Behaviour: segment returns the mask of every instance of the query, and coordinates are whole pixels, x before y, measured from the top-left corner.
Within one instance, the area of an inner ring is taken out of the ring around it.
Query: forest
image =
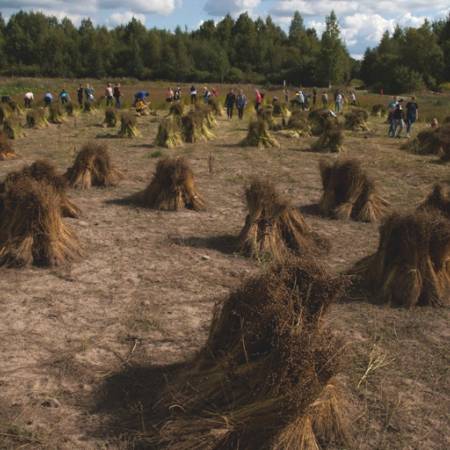
[[[61,20],[36,12],[19,11],[6,21],[0,16],[0,73],[6,76],[81,77],[132,77],[143,80],[166,80],[184,82],[196,81],[239,82],[281,84],[284,80],[293,85],[322,86],[345,84],[356,78],[369,88],[387,93],[413,90],[425,87],[438,90],[442,83],[450,80],[450,17],[432,23],[426,22],[419,28],[398,28],[391,34],[386,31],[377,47],[367,50],[361,62],[351,58],[340,33],[339,22],[334,11],[326,18],[326,30],[319,36],[314,28],[306,28],[302,15],[296,11],[286,32],[269,17],[254,20],[245,12],[235,19],[229,15],[219,22],[206,21],[195,31],[182,30],[179,26],[175,31],[148,29],[134,18],[128,24],[110,28],[93,24],[88,18],[77,27],[67,18]]]

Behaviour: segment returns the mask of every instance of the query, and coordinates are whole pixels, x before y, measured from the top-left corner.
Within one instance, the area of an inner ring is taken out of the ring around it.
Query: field
[[[270,179],[302,210],[308,223],[332,241],[331,254],[322,260],[333,274],[342,272],[376,249],[378,242],[378,225],[325,219],[315,214],[313,206],[322,195],[318,164],[323,155],[308,151],[316,138],[290,139],[278,136],[282,148],[265,150],[240,147],[239,142],[245,137],[248,121],[219,119],[215,139],[207,143],[189,144],[173,151],[153,146],[158,124],[151,116],[137,119],[142,138],[117,140],[100,127],[104,115],[97,111],[42,130],[30,130],[14,143],[20,159],[0,162],[0,177],[40,158],[53,160],[61,172],[71,165],[75,152],[90,139],[107,143],[115,163],[126,175],[119,187],[70,192],[70,197],[82,209],[81,219],[66,219],[83,243],[83,259],[64,269],[0,269],[0,449],[134,449],[133,438],[151,428],[147,416],[153,395],[173,366],[194,355],[206,338],[214,305],[247,278],[265,270],[265,266],[235,253],[234,243],[246,217],[243,188],[253,175]],[[371,303],[369,299],[349,299],[333,307],[326,321],[343,340],[344,371],[341,378],[350,395],[348,407],[356,449],[439,450],[450,447],[448,412],[450,408],[448,344],[449,340],[449,308],[396,309]],[[371,133],[346,133],[344,156],[356,157],[373,177],[395,212],[410,211],[427,195],[435,182],[450,180],[449,165],[440,164],[435,156],[418,156],[399,149],[405,141],[389,139],[382,119],[370,118]],[[175,213],[146,210],[115,202],[147,186],[160,156],[184,155],[192,166],[200,190],[207,202],[206,212],[182,211]],[[450,98],[442,95],[436,116],[450,115]],[[433,116],[432,101],[427,95],[420,99]],[[164,85],[150,88],[159,93],[156,102],[163,102]],[[376,97],[366,96],[364,103],[376,103]],[[139,87],[127,86],[127,96]]]

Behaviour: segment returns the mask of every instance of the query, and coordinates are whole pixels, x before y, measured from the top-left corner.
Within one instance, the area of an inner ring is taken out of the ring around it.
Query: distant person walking
[[[60,92],[59,97],[61,104],[65,105],[65,104],[69,103],[70,99],[69,93],[64,89]]]
[[[317,99],[317,90],[314,86],[313,91],[313,105],[314,109],[316,107]]]
[[[113,96],[115,100],[115,107],[118,109],[122,108],[121,107],[121,96],[122,98],[121,86],[118,82],[114,87],[113,92]]]
[[[255,110],[258,112],[260,109],[262,105],[263,99],[263,97],[261,93],[258,89],[255,89]]]
[[[352,106],[356,106],[357,105],[357,101],[356,94],[353,90],[350,95],[350,102]]]
[[[231,120],[233,116],[234,107],[236,103],[236,96],[234,90],[235,89],[230,89],[230,90],[226,97],[225,101],[225,105],[227,113],[227,117]]]
[[[396,106],[396,107],[393,114],[394,122],[394,137],[399,138],[401,138],[401,134],[404,128],[405,122],[404,124],[405,118],[405,116],[403,108],[403,99],[400,99]]]
[[[328,94],[325,92],[323,92],[322,97],[322,104],[323,108],[324,108],[328,109],[329,105],[329,101]]]
[[[46,92],[44,96],[44,105],[47,107],[51,105],[53,101],[53,96],[50,92]]]
[[[343,108],[344,98],[342,94],[343,93],[338,92],[336,95],[335,102],[335,112],[338,114],[343,112]]]
[[[108,107],[112,107],[114,102],[114,91],[112,86],[111,83],[108,83],[105,89],[105,93],[106,105]]]
[[[193,84],[190,89],[190,93],[191,105],[192,105],[196,104],[197,100],[197,90],[195,86]]]
[[[240,120],[242,120],[244,116],[244,111],[247,105],[247,98],[244,93],[243,90],[240,90],[239,93],[236,98],[236,105],[238,112],[238,116]]]
[[[398,97],[393,97],[393,98],[388,105],[388,121],[389,125],[388,136],[390,137],[394,137],[395,135],[395,124],[394,113],[398,103],[397,98]]]
[[[174,97],[175,95],[173,90],[170,86],[167,90],[166,98],[166,102],[171,103],[174,101]]]
[[[415,97],[413,96],[410,101],[406,104],[406,128],[407,138],[409,138],[412,130],[413,125],[419,118],[419,109],[418,104]]]
[[[94,94],[95,96],[95,91],[93,87],[89,84],[87,84],[85,90],[84,89],[86,103],[87,102],[91,104],[93,103],[95,99]]]
[[[34,101],[34,94],[31,92],[26,92],[24,96],[24,104],[25,108],[31,108]]]
[[[302,90],[298,90],[296,94],[297,103],[299,104],[300,109],[305,110],[305,96]]]
[[[174,100],[176,101],[180,101],[181,99],[181,87],[178,86],[175,90],[174,95]]]
[[[203,89],[203,99],[206,104],[208,104],[210,98],[212,94],[211,93],[207,86],[206,85]]]
[[[84,90],[82,85],[80,84],[78,89],[77,90],[77,97],[80,108],[83,104]]]

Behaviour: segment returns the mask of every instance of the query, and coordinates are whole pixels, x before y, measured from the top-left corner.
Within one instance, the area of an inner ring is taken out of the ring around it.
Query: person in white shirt
[[[108,83],[108,84],[105,90],[106,106],[108,107],[112,107],[113,105],[113,88],[111,83]]]
[[[27,92],[24,96],[24,104],[25,108],[31,108],[32,104],[34,100],[34,94],[31,92]]]

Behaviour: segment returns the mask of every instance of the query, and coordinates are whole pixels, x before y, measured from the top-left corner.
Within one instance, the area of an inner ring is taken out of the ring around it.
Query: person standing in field
[[[388,105],[388,121],[389,125],[388,136],[390,137],[394,137],[395,135],[395,127],[394,112],[398,104],[397,97],[394,97]]]
[[[25,108],[31,108],[34,101],[34,94],[31,92],[27,92],[24,96],[24,104]]]
[[[317,90],[314,86],[313,91],[313,105],[314,109],[316,107],[317,99]]]
[[[49,92],[47,92],[44,96],[44,104],[46,107],[50,106],[53,101],[53,95]]]
[[[197,90],[195,86],[193,84],[190,89],[190,93],[191,105],[192,105],[196,104],[197,98]]]
[[[394,124],[394,137],[399,138],[401,138],[401,134],[404,128],[404,122],[405,116],[403,108],[403,99],[400,99],[395,109],[393,114]]]
[[[413,96],[410,101],[406,104],[406,128],[407,138],[409,138],[413,125],[418,119],[419,113],[419,109],[418,104],[415,97]]]
[[[94,102],[95,98],[94,96],[95,92],[95,91],[92,86],[88,83],[86,86],[85,90],[84,90],[86,102],[90,103],[91,104]]]
[[[174,94],[175,96],[173,89],[170,87],[168,87],[166,97],[166,102],[171,103],[174,101]]]
[[[233,114],[234,106],[236,102],[236,96],[234,90],[235,89],[230,89],[230,90],[226,97],[225,102],[225,106],[227,111],[227,115],[228,119],[232,120]]]
[[[181,87],[178,86],[175,90],[174,95],[174,100],[176,101],[180,101],[181,99]]]
[[[240,120],[242,120],[244,116],[244,111],[247,105],[247,98],[244,93],[243,90],[240,90],[239,93],[236,98],[236,105],[238,112],[238,116]]]
[[[80,108],[83,104],[84,90],[82,84],[80,84],[78,89],[77,90],[77,97]]]
[[[357,105],[357,101],[356,94],[353,90],[350,95],[350,101],[352,106],[356,106]]]
[[[105,87],[105,92],[106,106],[109,107],[113,106],[113,101],[114,95],[113,89],[111,83],[108,83],[106,89]]]
[[[211,97],[211,93],[206,85],[203,89],[203,99],[206,104],[208,104],[209,98]]]
[[[61,104],[66,104],[70,101],[70,97],[68,92],[64,89],[60,92],[59,96]]]
[[[113,96],[115,100],[115,107],[118,109],[122,108],[121,107],[121,99],[122,95],[121,90],[121,86],[118,82],[114,87],[113,92]]]
[[[336,94],[335,103],[335,111],[337,114],[342,113],[343,109],[343,104],[344,100],[343,96],[341,92],[339,92]]]
[[[287,87],[285,87],[284,90],[284,100],[287,105],[289,102],[289,91]]]
[[[329,105],[329,103],[328,94],[325,92],[323,92],[322,97],[322,104],[323,108],[324,108],[328,109]]]
[[[258,112],[260,109],[262,104],[263,98],[261,92],[257,89],[255,89],[255,110]]]
[[[305,110],[305,96],[302,90],[299,90],[296,94],[297,101],[299,105],[300,109]]]

